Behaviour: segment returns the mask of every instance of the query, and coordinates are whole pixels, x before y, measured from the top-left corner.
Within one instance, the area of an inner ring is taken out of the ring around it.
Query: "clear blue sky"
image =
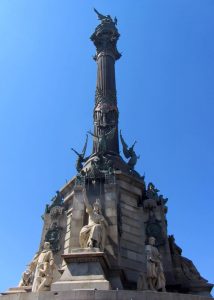
[[[193,260],[203,276],[213,283],[214,261],[213,257],[214,239],[213,229],[214,193],[213,185],[214,177],[214,54],[214,0],[208,0],[98,0],[18,0],[0,0],[0,139],[1,143],[0,154],[1,209],[0,228],[0,265],[1,269],[0,292],[17,284],[22,272],[38,248],[42,226],[41,216],[45,207],[58,189],[75,174],[75,156],[69,149],[73,147],[80,151],[83,144],[86,131],[93,129],[92,116],[96,76],[96,65],[92,58],[95,50],[89,38],[98,22],[93,11],[93,6],[105,14],[117,15],[118,21],[118,28],[121,34],[118,46],[123,55],[116,65],[118,100],[120,115],[120,127],[129,144],[137,139],[136,152],[141,155],[136,170],[146,175],[146,182],[152,181],[168,199],[168,234],[174,234],[177,242],[183,249],[183,255]]]

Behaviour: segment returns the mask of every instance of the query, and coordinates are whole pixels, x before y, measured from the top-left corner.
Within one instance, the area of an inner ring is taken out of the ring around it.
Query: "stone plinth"
[[[72,250],[72,253],[62,255],[66,265],[65,269],[60,279],[56,282],[51,285],[51,291],[66,291],[76,289],[89,289],[110,290],[110,284],[108,280],[106,280],[106,275],[108,268],[108,263],[105,254],[98,249],[92,249],[76,249]]]
[[[138,300],[197,300],[210,300],[211,298],[200,296],[184,294],[172,293],[167,293],[147,291],[141,291],[121,290],[115,291],[117,290],[108,290],[110,291],[102,290],[75,290],[71,291],[62,291],[56,292],[52,291],[48,292],[30,293],[25,293],[1,296],[1,300],[54,300],[52,299],[59,300],[131,300],[129,299]]]

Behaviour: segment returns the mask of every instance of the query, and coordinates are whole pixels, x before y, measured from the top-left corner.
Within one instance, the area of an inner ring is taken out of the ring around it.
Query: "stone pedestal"
[[[51,291],[65,291],[77,289],[85,289],[110,290],[110,284],[108,280],[106,280],[106,274],[108,271],[108,263],[105,254],[98,249],[92,249],[88,248],[86,249],[75,249],[69,254],[65,254],[62,256],[65,261],[66,265],[65,269],[60,279],[56,282],[51,285]]]
[[[54,292],[54,291],[34,293],[25,293],[9,295],[2,295],[0,300],[61,300],[131,300],[129,299],[138,300],[197,300],[210,300],[211,298],[201,296],[184,294],[172,293],[167,293],[163,292],[163,293],[148,291],[142,291],[120,290],[74,290],[72,291],[64,291]]]

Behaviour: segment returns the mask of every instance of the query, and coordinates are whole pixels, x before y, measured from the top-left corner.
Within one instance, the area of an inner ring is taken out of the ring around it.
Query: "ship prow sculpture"
[[[52,299],[53,295],[57,295],[63,299],[95,299],[95,294],[99,294],[99,299],[113,299],[117,292],[117,299],[122,299],[129,294],[134,299],[142,299],[144,294],[149,299],[157,299],[155,295],[159,292],[159,299],[180,299],[177,293],[191,294],[209,296],[213,285],[207,282],[198,272],[192,261],[182,256],[182,250],[176,243],[173,235],[168,236],[166,215],[168,210],[166,204],[168,199],[163,197],[153,183],[145,184],[145,178],[134,169],[139,157],[135,151],[136,140],[131,146],[128,146],[122,133],[118,128],[118,113],[115,76],[115,62],[122,56],[117,49],[117,42],[120,36],[117,27],[117,19],[103,15],[94,9],[100,22],[92,35],[91,39],[97,49],[94,58],[97,64],[97,77],[94,112],[93,111],[94,130],[87,132],[85,143],[81,152],[71,148],[77,156],[76,168],[77,173],[53,198],[50,205],[47,205],[43,217],[44,225],[39,249],[22,276],[19,287],[11,289],[5,294],[50,291],[46,295]],[[93,138],[93,150],[90,156],[86,156],[88,138]],[[93,290],[93,293],[75,295],[75,290]],[[119,145],[120,138],[124,159],[120,156]],[[111,296],[107,294],[100,294],[103,290],[112,292]],[[70,298],[66,298],[64,292],[69,292]],[[190,299],[187,294],[183,299]]]

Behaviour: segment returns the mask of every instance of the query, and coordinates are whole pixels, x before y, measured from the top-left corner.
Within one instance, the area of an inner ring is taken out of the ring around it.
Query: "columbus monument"
[[[88,131],[82,145],[74,145],[73,151],[76,156],[76,175],[59,190],[45,209],[43,217],[44,223],[39,249],[20,277],[19,285],[3,293],[2,300],[15,300],[19,294],[19,299],[76,299],[152,299],[208,299],[213,285],[209,283],[200,274],[191,260],[182,255],[182,250],[176,243],[175,237],[167,234],[167,201],[152,182],[146,183],[145,178],[134,169],[139,157],[135,150],[135,142],[131,145],[127,145],[126,138],[118,127],[118,112],[115,73],[115,62],[122,57],[116,45],[120,35],[117,28],[117,19],[102,14],[95,10],[99,20],[99,24],[90,38],[96,49],[94,59],[97,65],[97,76],[93,118],[94,128],[93,132]],[[90,156],[86,156],[87,144],[89,138],[93,139],[93,148]],[[122,148],[123,158],[119,153]],[[82,151],[76,150],[83,147]]]

